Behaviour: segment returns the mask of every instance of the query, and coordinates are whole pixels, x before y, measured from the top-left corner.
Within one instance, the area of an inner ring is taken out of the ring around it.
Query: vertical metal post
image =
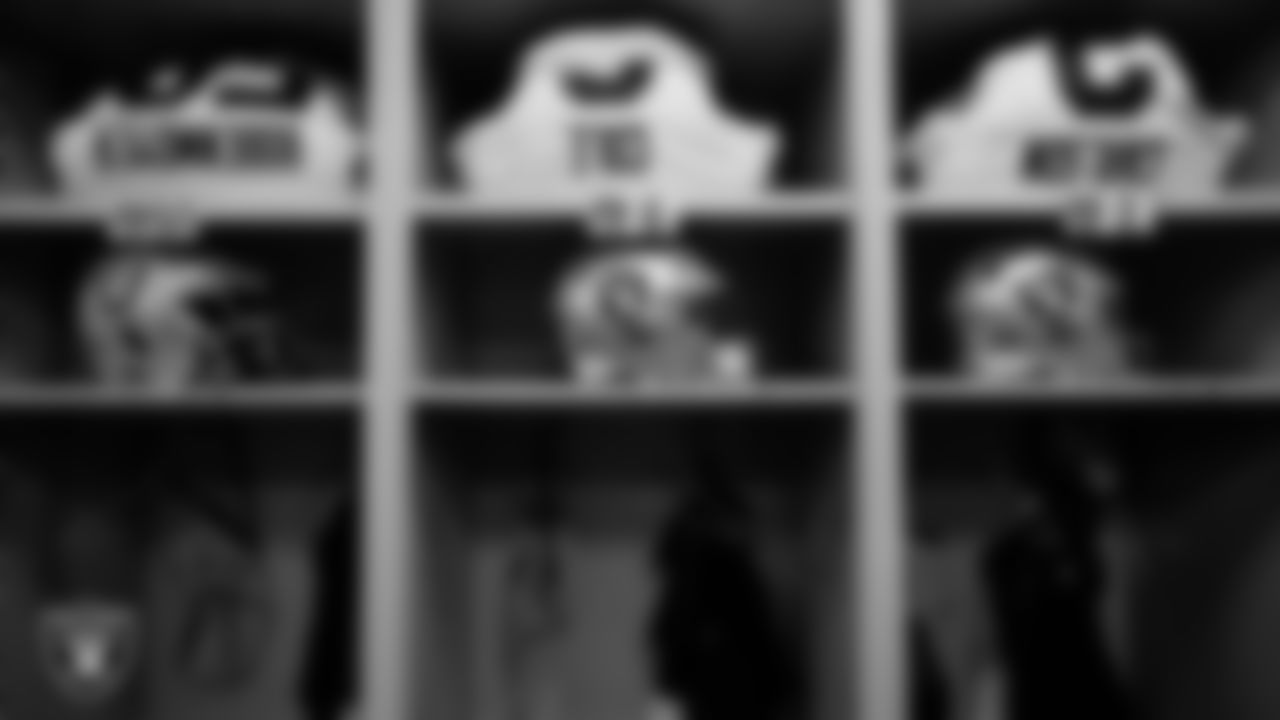
[[[362,636],[363,658],[361,684],[365,720],[409,720],[413,715],[415,659],[419,605],[415,588],[422,551],[418,546],[414,523],[423,515],[414,491],[411,414],[413,381],[411,364],[414,202],[418,187],[417,58],[419,0],[364,0],[365,16],[364,52],[369,125],[370,168],[364,232],[364,341],[361,466],[363,471]]]
[[[854,635],[857,678],[855,704],[857,720],[906,720],[906,637],[907,577],[903,497],[905,493],[903,413],[900,370],[898,227],[894,165],[895,42],[892,0],[844,0],[845,82],[846,121],[856,141],[847,144],[847,172],[857,209],[853,240],[858,251],[851,254],[850,276],[857,284],[856,338],[859,381],[856,444],[856,489],[851,493],[856,530],[852,579],[856,601]]]

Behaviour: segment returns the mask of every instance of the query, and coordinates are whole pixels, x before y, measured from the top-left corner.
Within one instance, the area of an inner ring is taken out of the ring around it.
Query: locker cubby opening
[[[844,168],[845,144],[852,135],[853,117],[845,117],[841,88],[841,8],[838,0],[797,0],[784,6],[762,1],[731,4],[694,0],[658,4],[624,1],[593,6],[574,0],[475,3],[467,0],[446,0],[424,3],[427,27],[420,45],[426,95],[423,100],[430,122],[428,183],[453,191],[459,184],[458,172],[450,157],[450,148],[460,131],[498,108],[512,88],[523,53],[545,36],[576,25],[648,23],[660,26],[693,43],[712,65],[716,96],[725,110],[776,127],[783,147],[773,183],[786,188],[826,187],[839,184],[852,173]]]
[[[43,607],[97,588],[94,597],[132,605],[141,615],[142,640],[133,682],[99,711],[101,717],[226,718],[316,717],[307,686],[321,676],[336,684],[344,671],[313,651],[353,646],[343,632],[358,635],[358,624],[346,608],[354,607],[353,554],[335,574],[332,548],[325,547],[334,525],[357,496],[358,425],[350,412],[195,415],[176,410],[156,414],[125,412],[97,415],[52,412],[6,413],[0,420],[0,639],[0,696],[6,713],[38,718],[72,718],[85,712],[78,699],[68,698],[51,680],[36,632]],[[203,625],[202,651],[227,654],[192,655],[196,613],[229,590],[223,626]],[[76,549],[51,561],[49,532],[57,527]],[[219,656],[218,665],[199,665]]]
[[[1240,720],[1272,716],[1280,709],[1280,697],[1273,691],[1277,627],[1274,610],[1280,585],[1275,559],[1279,546],[1280,486],[1275,481],[1280,459],[1274,439],[1280,434],[1280,408],[1216,408],[1171,404],[1157,408],[1116,405],[1089,408],[948,406],[919,408],[912,414],[911,583],[915,627],[925,639],[915,655],[920,667],[932,667],[937,675],[916,674],[913,699],[924,702],[928,679],[942,677],[951,712],[974,718],[984,669],[1010,665],[997,646],[997,629],[1012,620],[993,611],[993,544],[1010,538],[1030,497],[1028,465],[1019,459],[1021,431],[1033,422],[1075,428],[1095,442],[1114,469],[1118,489],[1104,530],[1094,533],[1102,560],[1103,590],[1097,594],[1103,648],[1137,717],[1167,720],[1213,717]],[[1033,583],[1028,563],[1004,574],[1005,594],[1018,582]],[[1083,677],[1078,667],[1060,672],[1068,684]],[[1044,608],[1067,600],[1041,597]],[[1060,704],[1072,698],[1061,696],[1041,699]],[[1047,637],[1042,627],[1031,634]]]
[[[949,375],[960,367],[958,334],[948,312],[948,297],[965,267],[990,253],[1024,246],[1051,245],[1079,253],[1104,268],[1118,284],[1122,297],[1122,314],[1135,342],[1137,363],[1142,374],[1157,377],[1267,377],[1276,371],[1278,349],[1273,322],[1280,267],[1274,224],[1263,221],[1182,220],[1169,220],[1150,238],[1115,242],[1078,239],[1064,233],[1059,220],[1011,221],[918,221],[908,224],[901,254],[904,271],[904,330],[911,372],[924,375]]]
[[[714,411],[702,413],[604,411],[585,415],[539,411],[495,413],[433,410],[418,415],[424,477],[418,485],[423,575],[419,581],[431,612],[424,625],[431,642],[419,655],[428,669],[417,712],[472,720],[495,720],[513,715],[510,677],[503,669],[503,623],[509,611],[509,563],[540,478],[548,478],[560,518],[556,526],[567,629],[563,636],[565,720],[648,716],[655,686],[648,624],[663,592],[654,557],[655,541],[681,499],[693,488],[693,453],[708,453],[747,507],[751,562],[764,582],[786,661],[796,682],[782,717],[832,720],[849,716],[847,685],[852,672],[847,640],[854,602],[849,593],[848,475],[844,452],[848,418],[836,412],[803,411],[753,414]]]
[[[282,343],[291,365],[289,376],[271,381],[354,380],[358,370],[361,269],[364,260],[356,229],[329,225],[278,227],[236,224],[210,227],[200,237],[198,248],[259,274],[268,283],[268,301],[282,329]],[[9,376],[26,382],[77,383],[88,377],[86,351],[77,326],[77,300],[88,277],[114,247],[100,229],[87,225],[31,225],[8,223],[0,233],[0,286],[7,338],[3,352]]]
[[[424,372],[446,379],[551,379],[568,377],[555,317],[555,296],[564,277],[577,262],[606,247],[588,237],[582,220],[479,224],[430,223],[416,248],[420,262],[419,327],[430,354],[421,358]],[[838,222],[753,223],[741,222],[693,222],[681,235],[688,246],[727,282],[749,335],[754,338],[762,379],[825,379],[845,375],[848,365],[845,320],[851,294],[844,271],[848,243]]]

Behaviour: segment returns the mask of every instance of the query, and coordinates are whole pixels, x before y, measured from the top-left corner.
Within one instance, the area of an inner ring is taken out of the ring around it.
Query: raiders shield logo
[[[111,699],[125,686],[138,663],[140,651],[140,625],[136,612],[127,606],[95,602],[58,605],[44,611],[38,621],[39,653],[43,667],[54,686],[65,697],[79,704],[97,704]]]

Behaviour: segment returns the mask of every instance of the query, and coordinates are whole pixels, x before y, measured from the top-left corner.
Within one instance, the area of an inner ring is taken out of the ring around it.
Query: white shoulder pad
[[[1097,116],[1075,106],[1063,87],[1061,66],[1047,41],[1040,39],[1021,43],[999,52],[983,65],[965,95],[925,118],[909,140],[910,154],[926,193],[962,197],[983,196],[1008,199],[1060,195],[1064,189],[1093,185],[1138,185],[1169,196],[1199,196],[1220,190],[1232,158],[1245,139],[1247,126],[1238,119],[1213,117],[1202,107],[1189,76],[1171,46],[1153,34],[1142,34],[1117,43],[1100,43],[1088,49],[1082,59],[1084,74],[1101,89],[1122,81],[1136,73],[1146,74],[1152,89],[1143,106],[1123,116]],[[1055,154],[1055,173],[1037,172],[1034,156],[1047,150]],[[1137,165],[1115,160],[1139,160]]]
[[[148,202],[196,204],[212,199],[219,202],[251,204],[340,197],[350,191],[361,150],[357,129],[337,103],[326,100],[332,90],[319,83],[310,98],[293,107],[249,106],[227,102],[224,93],[238,88],[269,96],[281,87],[278,68],[253,63],[227,62],[184,95],[166,103],[126,102],[108,91],[54,131],[52,153],[56,170],[64,188],[85,201],[115,203]],[[176,72],[164,69],[153,79],[158,91],[182,81]]]
[[[694,197],[740,194],[763,190],[769,182],[779,149],[779,138],[773,129],[735,117],[718,106],[711,92],[711,71],[698,52],[659,29],[644,24],[619,27],[586,27],[560,32],[535,45],[523,59],[512,94],[492,113],[461,132],[451,149],[467,190],[477,193],[537,197],[577,197],[601,186],[654,188]],[[585,102],[570,90],[570,77],[587,77],[606,85],[637,64],[648,66],[648,80],[633,97]]]

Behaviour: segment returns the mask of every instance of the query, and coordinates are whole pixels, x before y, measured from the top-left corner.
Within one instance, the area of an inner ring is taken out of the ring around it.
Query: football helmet
[[[275,320],[268,309],[266,278],[240,265],[186,249],[126,248],[112,253],[91,270],[78,299],[78,323],[94,380],[109,385],[175,390],[195,385],[257,378],[275,372],[279,365]]]
[[[212,528],[188,525],[176,529],[166,549],[165,576],[183,596],[180,622],[172,639],[174,644],[169,651],[169,662],[190,681],[210,691],[228,691],[241,687],[253,678],[275,637],[273,633],[275,606],[263,581],[261,561],[244,553]]]
[[[1147,91],[1136,109],[1120,115],[1089,112],[1079,107],[1066,88],[1064,58],[1047,38],[1035,38],[1001,50],[985,64],[962,96],[926,116],[909,141],[908,165],[924,192],[968,196],[976,194],[1001,197],[1054,194],[1063,190],[1105,185],[1152,187],[1163,194],[1194,197],[1221,190],[1233,158],[1247,137],[1248,126],[1240,119],[1213,117],[1203,108],[1186,71],[1172,48],[1155,35],[1140,34],[1119,42],[1087,45],[1079,61],[1082,80],[1102,90],[1144,79]]]
[[[977,379],[1001,382],[1069,382],[1102,380],[1125,373],[1129,367],[1129,344],[1119,323],[1120,287],[1104,268],[1079,255],[1043,244],[997,252],[965,267],[951,297],[951,314],[957,325],[963,365]]]
[[[153,74],[144,96],[132,99],[119,92],[106,91],[55,131],[52,151],[57,173],[65,189],[83,198],[122,201],[196,203],[209,200],[232,203],[278,202],[340,196],[351,190],[363,152],[350,105],[343,92],[330,82],[302,80],[282,66],[243,61],[222,64],[195,86],[177,67],[165,67]]]
[[[562,342],[575,378],[584,384],[649,383],[713,380],[744,381],[754,373],[755,360],[752,346],[736,329],[726,279],[690,251],[671,247],[635,249],[618,249],[594,254],[570,269],[555,295],[555,308]]]

